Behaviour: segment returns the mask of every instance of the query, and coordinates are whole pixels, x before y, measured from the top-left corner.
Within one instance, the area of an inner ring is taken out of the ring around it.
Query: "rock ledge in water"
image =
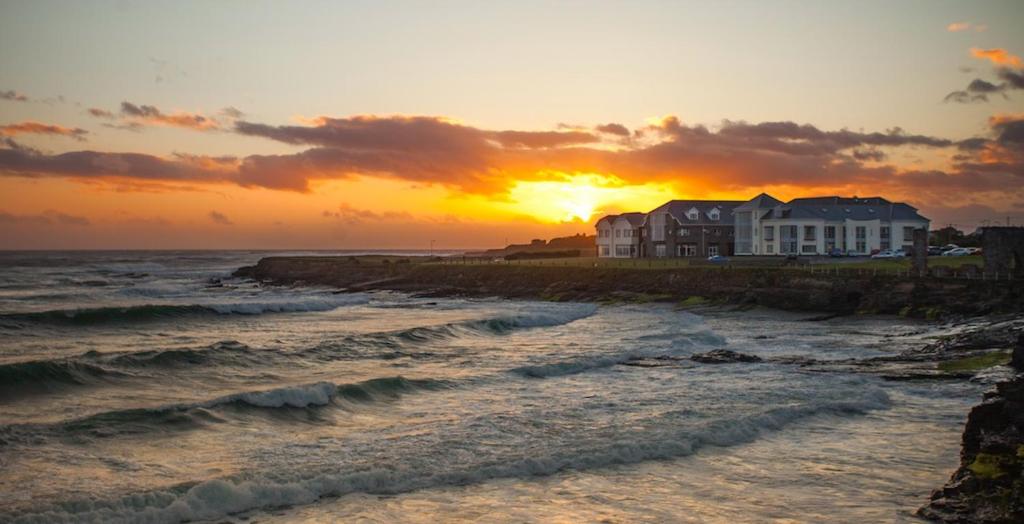
[[[739,353],[731,350],[722,349],[718,349],[708,352],[695,354],[690,357],[692,361],[708,364],[737,363],[750,363],[761,362],[764,360],[757,356]]]

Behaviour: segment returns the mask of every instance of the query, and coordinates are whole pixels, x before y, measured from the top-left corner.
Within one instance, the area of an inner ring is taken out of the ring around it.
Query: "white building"
[[[646,214],[633,212],[616,215],[610,215],[602,218],[596,223],[597,235],[596,241],[598,257],[622,258],[637,258],[640,253],[640,230]]]
[[[904,203],[893,203],[881,197],[858,198],[828,197],[802,198],[783,203],[767,195],[763,194],[737,208],[737,254],[767,255],[806,255],[827,254],[836,249],[845,254],[864,255],[880,250],[893,249],[911,249],[913,245],[913,231],[918,228],[929,229],[929,220],[918,214],[916,208]]]

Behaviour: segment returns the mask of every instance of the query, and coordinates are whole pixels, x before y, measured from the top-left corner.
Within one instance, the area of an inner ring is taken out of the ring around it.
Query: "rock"
[[[998,384],[995,392],[986,396],[986,400],[971,410],[963,436],[960,466],[946,486],[933,492],[930,503],[918,511],[918,515],[936,521],[956,523],[1015,523],[1024,522],[1024,375],[1019,375],[1014,379]]]
[[[1024,333],[1019,334],[1011,358],[1010,366],[1019,371],[1024,371]]]
[[[757,356],[744,354],[729,350],[723,349],[719,349],[708,352],[695,354],[690,357],[692,361],[708,364],[737,363],[741,362],[744,363],[763,362],[763,359]]]

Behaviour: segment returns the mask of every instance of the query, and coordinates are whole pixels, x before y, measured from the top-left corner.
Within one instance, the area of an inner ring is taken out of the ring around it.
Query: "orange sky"
[[[578,18],[563,6],[547,14],[566,23],[545,27],[551,49],[498,47],[471,19],[436,21],[454,30],[450,42],[387,40],[370,30],[378,23],[405,27],[409,39],[436,13],[365,12],[360,54],[351,53],[351,34],[324,34],[331,67],[292,72],[307,28],[362,7],[333,7],[319,17],[299,9],[273,13],[229,3],[199,17],[203,4],[184,3],[182,13],[155,13],[137,5],[81,22],[74,5],[10,5],[0,26],[0,183],[0,248],[251,248],[318,249],[487,247],[591,231],[601,214],[648,210],[672,198],[748,199],[763,191],[782,199],[812,195],[875,195],[910,202],[938,225],[953,223],[967,230],[994,220],[1024,223],[1024,74],[1019,27],[1024,11],[998,1],[966,13],[967,5],[943,4],[924,15],[906,3],[890,14],[893,22],[914,20],[913,31],[891,28],[893,37],[929,58],[911,63],[896,56],[861,52],[886,34],[872,5],[863,13],[840,6],[809,6],[801,14],[822,27],[749,27],[745,11],[760,8],[753,3],[659,14],[642,4],[626,14],[617,6],[595,6],[591,18]],[[213,24],[220,17],[238,17],[294,34],[261,49],[167,35],[176,46],[164,48],[130,29],[111,32],[108,23],[132,27],[155,16]],[[643,53],[620,57],[613,43],[579,40],[622,28]],[[791,39],[829,48],[834,56],[790,56]],[[673,32],[658,21],[677,16],[694,24],[688,33]],[[647,16],[648,33],[623,29],[617,20]],[[814,86],[816,78],[840,79],[849,71],[856,83]],[[407,56],[434,45],[438,53],[410,63]],[[510,23],[538,6],[503,13]],[[433,63],[448,75],[442,79],[420,69]],[[830,28],[837,38],[824,44],[817,32]],[[480,16],[497,31],[504,19]],[[11,20],[34,21],[31,32]],[[714,19],[714,32],[696,22]]]

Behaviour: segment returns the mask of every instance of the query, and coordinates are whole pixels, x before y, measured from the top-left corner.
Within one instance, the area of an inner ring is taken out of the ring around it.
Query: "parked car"
[[[972,247],[968,247],[966,248],[962,248],[968,250],[968,254],[971,255],[976,255],[981,254],[982,251],[981,248]]]
[[[897,259],[905,257],[905,253],[901,250],[882,250],[870,256],[873,259]]]
[[[718,263],[722,264],[730,262],[729,261],[728,257],[720,255],[708,256],[707,261],[713,263]]]
[[[827,253],[829,257],[835,258],[839,258],[844,256],[842,251],[841,250],[837,248],[833,248]]]
[[[956,248],[944,252],[941,256],[966,256],[970,254],[969,250],[966,248]]]
[[[960,248],[959,247],[959,246],[955,244],[948,244],[946,245],[941,247],[942,254],[943,253],[944,253],[951,250]]]
[[[936,246],[929,246],[928,249],[928,256],[938,256],[942,254],[942,247]]]

